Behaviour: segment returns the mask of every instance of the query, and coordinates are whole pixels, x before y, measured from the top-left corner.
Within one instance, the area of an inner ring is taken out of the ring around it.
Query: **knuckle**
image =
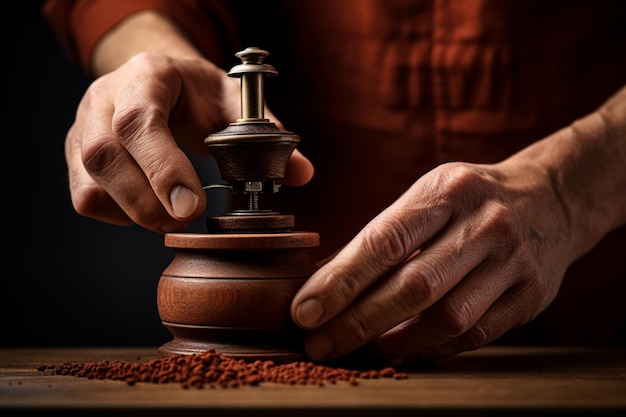
[[[177,153],[173,152],[168,153],[152,158],[147,161],[145,167],[143,167],[145,174],[156,193],[160,194],[169,192],[170,186],[175,176],[173,170],[178,170],[181,166],[180,161],[175,157]]]
[[[348,312],[347,326],[344,330],[348,340],[356,346],[361,346],[365,344],[375,336],[374,321],[369,319],[357,309]]]
[[[530,277],[527,287],[525,297],[531,300],[541,300],[545,297],[551,295],[550,288],[548,284],[548,280],[540,273],[536,267],[531,265],[527,265],[527,271],[526,275]]]
[[[522,310],[528,312],[528,316],[517,320],[522,320],[519,324],[524,324],[533,319],[537,312],[544,308],[555,298],[558,292],[563,273],[558,271],[546,270],[543,264],[535,254],[535,249],[527,244],[520,244],[513,252],[509,258],[510,262],[509,268],[513,269],[514,279],[514,283],[510,291],[507,292],[506,296],[511,299],[510,306],[523,306]]]
[[[449,303],[445,303],[440,306],[439,314],[435,317],[437,330],[447,338],[449,339],[458,337],[466,333],[471,328],[474,323],[471,304],[467,301],[459,302],[458,301],[453,304]]]
[[[127,83],[124,88],[125,100],[116,104],[115,110],[111,121],[113,134],[126,146],[135,138],[167,127],[168,114],[164,114],[174,105],[176,94],[180,87],[180,79],[173,65],[167,65],[170,58],[148,54],[140,54],[130,59],[128,66],[136,65],[139,69],[134,83]]]
[[[453,212],[455,208],[462,207],[464,212],[474,212],[485,209],[484,205],[486,200],[488,202],[495,201],[491,198],[496,194],[496,190],[498,186],[497,181],[488,171],[479,165],[459,162],[450,162],[439,166],[440,170],[438,181],[434,184],[439,191],[440,198],[444,207],[449,207]]]
[[[406,299],[402,302],[414,302],[420,305],[430,306],[440,299],[443,294],[444,288],[444,277],[440,270],[431,265],[427,262],[411,262],[402,269],[396,283],[398,287],[397,294],[401,295]]]
[[[392,217],[381,220],[369,227],[364,228],[362,232],[362,244],[365,255],[375,264],[380,266],[384,269],[389,269],[394,267],[404,260],[414,251],[411,239],[412,232],[406,228],[403,220]]]
[[[452,343],[453,346],[458,349],[464,351],[469,351],[478,349],[483,347],[487,345],[492,339],[489,334],[487,330],[483,326],[478,323],[465,333],[454,341]]]
[[[112,132],[126,148],[130,145],[132,140],[150,132],[150,126],[160,125],[160,121],[166,117],[153,107],[135,101],[131,102],[127,102],[117,108],[112,118]]]
[[[99,135],[91,138],[83,144],[81,152],[81,159],[86,170],[94,177],[105,177],[113,171],[121,153],[122,149],[109,137],[105,135]]]
[[[507,313],[510,318],[511,325],[518,326],[523,325],[533,320],[540,311],[551,302],[556,295],[557,290],[551,291],[549,286],[543,279],[536,279],[519,285],[507,294],[509,301],[509,309]]]
[[[100,191],[99,187],[93,186],[79,186],[77,187],[72,187],[72,203],[75,210],[79,215],[89,217],[93,216],[93,214],[98,212],[99,207],[98,203],[100,199]]]
[[[339,265],[338,265],[334,267],[334,269],[328,276],[328,282],[332,283],[332,289],[335,295],[344,303],[350,303],[357,297],[361,290],[361,286],[358,280],[350,270]]]
[[[443,175],[441,179],[442,184],[440,186],[441,189],[445,189],[447,194],[454,198],[461,197],[465,200],[466,196],[482,195],[484,187],[488,177],[479,169],[476,166],[458,162],[451,162],[441,166],[443,169]]]
[[[523,244],[523,240],[519,228],[518,219],[513,209],[500,202],[494,201],[488,201],[485,205],[480,215],[479,221],[473,226],[471,231],[477,240],[483,242],[489,242],[491,246],[497,248],[495,253],[499,253],[503,257],[510,257],[520,250]]]
[[[516,229],[515,217],[512,209],[500,202],[490,201],[486,206],[483,215],[483,227],[482,231],[485,233],[494,234],[498,236],[503,236],[510,237],[515,235],[514,232]]]

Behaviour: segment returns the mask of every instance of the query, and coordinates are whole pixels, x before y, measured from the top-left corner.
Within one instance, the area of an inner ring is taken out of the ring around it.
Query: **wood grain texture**
[[[157,356],[157,348],[96,348],[18,349],[0,348],[0,415],[10,415],[22,412],[57,411],[67,415],[77,411],[98,414],[121,413],[148,415],[263,415],[280,416],[294,415],[355,416],[372,415],[508,415],[624,415],[626,411],[626,349],[531,348],[488,347],[438,362],[427,368],[409,370],[410,378],[406,380],[363,380],[357,387],[342,383],[332,386],[292,386],[275,384],[229,389],[184,389],[178,384],[140,384],[129,386],[122,382],[89,380],[81,378],[43,375],[35,369],[40,365],[68,362],[88,362],[107,359],[131,361],[146,360]]]
[[[267,233],[263,234],[255,233],[225,234],[181,233],[169,233],[165,235],[164,242],[166,247],[174,248],[208,250],[268,250],[302,248],[310,248],[319,245],[319,234],[312,232],[291,232],[287,233]]]
[[[198,353],[214,348],[233,356],[250,358],[256,350],[259,359],[284,357],[283,362],[303,357],[300,339],[296,335],[290,312],[291,301],[301,286],[314,272],[316,268],[309,250],[319,244],[319,234],[310,232],[255,234],[197,234],[189,233],[165,234],[165,245],[174,249],[175,256],[163,272],[157,288],[157,305],[160,318],[175,339],[161,347],[162,353]]]

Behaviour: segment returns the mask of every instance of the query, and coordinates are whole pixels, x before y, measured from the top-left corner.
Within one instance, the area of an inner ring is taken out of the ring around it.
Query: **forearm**
[[[519,162],[537,167],[545,173],[550,180],[556,200],[560,202],[565,220],[568,225],[571,243],[570,254],[577,258],[589,250],[610,231],[626,224],[626,88],[625,86],[595,112],[578,120],[571,125],[511,157],[509,162]]]
[[[97,76],[118,66],[132,55],[142,51],[157,51],[179,57],[200,52],[202,56],[221,67],[231,60],[232,52],[240,46],[236,16],[236,8],[233,3],[225,0],[172,0],[46,0],[42,7],[42,14],[53,30],[69,56],[90,75]],[[94,57],[96,47],[102,47],[103,57]],[[108,48],[107,44],[115,46],[118,50]],[[148,11],[152,13],[141,14]]]
[[[142,52],[158,52],[175,58],[200,58],[201,54],[188,39],[182,29],[174,22],[164,14],[154,11],[146,10],[128,17],[103,37],[94,48],[91,65],[91,71],[96,76],[100,76],[117,68],[133,56]]]

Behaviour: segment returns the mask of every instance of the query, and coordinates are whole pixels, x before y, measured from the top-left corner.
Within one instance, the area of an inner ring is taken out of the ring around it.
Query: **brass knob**
[[[235,54],[235,56],[241,59],[242,63],[232,68],[228,73],[229,76],[241,78],[241,118],[238,122],[266,120],[264,117],[264,77],[277,75],[275,68],[262,62],[270,53],[257,47],[249,47]]]
[[[257,47],[249,47],[235,54],[243,62],[229,70],[228,76],[241,78],[241,117],[221,131],[209,135],[204,142],[216,160],[222,179],[229,183],[228,187],[236,194],[248,194],[248,209],[238,209],[224,216],[215,216],[208,219],[207,224],[210,230],[283,231],[291,228],[294,224],[293,216],[280,214],[269,210],[260,210],[259,205],[259,195],[278,192],[279,186],[278,181],[284,177],[290,156],[299,143],[299,137],[294,133],[278,129],[275,124],[264,118],[264,77],[277,75],[277,71],[270,65],[262,62],[270,53]]]

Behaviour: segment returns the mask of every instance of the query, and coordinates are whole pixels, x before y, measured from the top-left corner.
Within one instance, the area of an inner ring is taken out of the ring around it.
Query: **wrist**
[[[132,15],[125,19],[101,38],[94,48],[90,66],[91,72],[97,77],[113,70],[120,66],[133,56],[143,52],[153,52],[176,58],[203,58],[200,53],[187,38],[183,30],[172,20],[162,13],[150,10],[146,10]]]
[[[598,241],[609,232],[626,224],[626,172],[624,168],[626,163],[626,124],[624,119],[626,108],[618,118],[616,114],[610,115],[604,106],[597,111],[577,121],[570,126],[570,145],[574,150],[574,158],[566,158],[561,163],[559,181],[563,194],[569,200],[576,224],[584,225],[590,239]],[[566,142],[562,146],[569,146]]]
[[[550,194],[550,206],[543,206],[543,212],[557,213],[561,219],[552,216],[552,221],[559,223],[563,236],[563,243],[570,255],[575,259],[584,254],[599,242],[607,233],[626,224],[626,173],[624,169],[626,162],[626,121],[623,116],[626,112],[626,88],[595,112],[576,121],[572,124],[523,150],[506,161],[518,166],[517,175],[530,175],[531,171],[539,174],[535,177],[538,182],[545,184],[544,191]],[[520,170],[519,166],[527,166]]]

